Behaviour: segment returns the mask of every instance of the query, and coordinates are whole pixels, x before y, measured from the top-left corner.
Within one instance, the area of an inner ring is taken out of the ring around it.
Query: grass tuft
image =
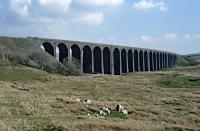
[[[173,75],[161,80],[158,80],[157,83],[160,87],[171,88],[200,88],[200,78],[191,76],[185,76]]]
[[[3,69],[5,70],[0,70],[0,80],[3,81],[9,81],[13,82],[18,81],[26,81],[31,80],[44,82],[46,81],[44,77],[45,75],[40,73],[36,71],[29,70],[19,69]]]

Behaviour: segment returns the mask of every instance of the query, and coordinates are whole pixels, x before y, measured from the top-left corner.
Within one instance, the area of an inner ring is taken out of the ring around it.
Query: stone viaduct
[[[63,61],[66,57],[71,62],[73,57],[80,62],[81,68],[81,73],[97,73],[108,74],[119,75],[123,73],[131,72],[150,71],[157,71],[166,68],[170,68],[176,64],[177,54],[168,52],[150,49],[130,47],[114,45],[99,44],[95,43],[83,42],[64,40],[60,40],[43,38],[33,37],[29,37],[33,42],[39,46],[43,46],[46,52],[50,54],[51,56],[56,57],[56,48],[60,49],[59,50],[59,61]]]

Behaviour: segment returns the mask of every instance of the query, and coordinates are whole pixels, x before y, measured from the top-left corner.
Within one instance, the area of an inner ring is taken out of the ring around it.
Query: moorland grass
[[[179,70],[174,69],[169,71],[149,72],[130,73],[130,74],[119,76],[98,75],[76,76],[69,76],[69,77],[53,74],[47,74],[40,70],[30,68],[20,67],[18,68],[9,68],[6,70],[2,70],[0,75],[6,77],[4,76],[12,77],[11,74],[20,77],[18,78],[14,78],[4,81],[0,80],[0,126],[2,130],[69,130],[86,131],[90,130],[95,131],[117,131],[121,130],[125,131],[140,130],[177,130],[197,130],[200,126],[200,105],[200,92],[199,88],[164,88],[156,83],[158,81],[167,79],[174,76],[179,81],[186,81],[184,80],[196,81],[196,79],[182,78],[186,75],[176,75],[186,73],[194,76],[199,69],[197,67],[187,68],[183,68]],[[101,108],[106,106],[114,111],[117,104],[121,104],[129,113],[126,120],[119,112],[113,112],[105,119],[99,119],[95,117],[95,113]],[[14,81],[15,85],[25,86],[32,91],[17,90],[12,87]],[[77,97],[82,100],[87,99],[91,99],[91,104],[87,105],[77,101]],[[46,75],[48,82],[38,81],[42,75]],[[21,75],[25,76],[27,77],[21,77]]]
[[[0,80],[3,81],[8,81],[12,82],[19,81],[28,81],[30,80],[35,81],[33,80],[38,81],[44,82],[47,81],[43,78],[46,76],[43,72],[43,74],[40,72],[26,69],[16,68],[14,69],[10,68],[12,69],[8,68],[3,68],[5,69],[0,69]]]

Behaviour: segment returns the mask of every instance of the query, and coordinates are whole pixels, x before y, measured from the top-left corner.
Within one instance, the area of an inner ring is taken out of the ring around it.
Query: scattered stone
[[[104,119],[106,115],[110,114],[111,110],[110,112],[109,108],[106,107],[102,107],[102,108],[99,112],[94,115],[98,118]]]
[[[80,102],[82,101],[78,98],[77,97],[76,102]]]
[[[162,125],[166,125],[166,122],[164,121],[162,121]]]
[[[122,105],[118,104],[116,108],[116,111],[121,112],[123,112],[124,108]]]
[[[124,107],[122,105],[118,104],[116,108],[116,112],[117,111],[125,115],[128,115],[128,111],[124,109]]]
[[[83,104],[91,104],[91,100],[87,99],[86,98],[83,102]]]
[[[24,87],[16,85],[11,85],[11,87],[18,90],[27,91],[32,91],[25,86],[26,87]]]
[[[101,110],[98,111],[95,115],[97,118],[104,119],[106,115],[111,114],[111,110],[107,107],[102,107]],[[128,115],[128,110],[125,110],[123,106],[118,104],[116,108],[116,111],[124,115]]]
[[[102,109],[105,113],[110,114],[110,112],[109,108],[105,107],[102,108]]]
[[[102,110],[100,110],[99,113],[99,115],[104,116],[107,114],[107,113]]]
[[[97,113],[96,112],[95,116],[100,119],[105,119],[105,117],[100,115]]]
[[[124,115],[128,115],[128,111],[127,110],[123,110],[122,112]]]

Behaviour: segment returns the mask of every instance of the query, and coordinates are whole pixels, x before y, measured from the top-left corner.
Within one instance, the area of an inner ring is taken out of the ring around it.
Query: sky
[[[156,49],[173,52],[180,54],[191,54],[200,52],[200,0],[0,0],[0,36],[27,37],[27,36],[51,38],[70,40],[93,42],[99,43],[112,44],[135,47]]]

